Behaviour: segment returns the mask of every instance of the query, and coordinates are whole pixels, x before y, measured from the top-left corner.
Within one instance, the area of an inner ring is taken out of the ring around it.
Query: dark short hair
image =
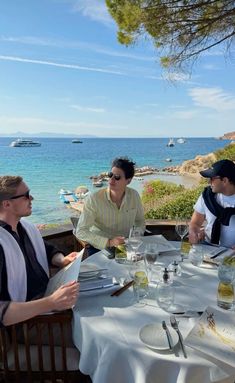
[[[6,175],[4,176],[0,176],[0,201],[6,200],[14,196],[17,188],[21,183],[23,180],[23,178],[19,176],[14,176]]]
[[[125,175],[125,177],[126,179],[133,178],[135,171],[135,162],[132,161],[126,157],[123,157],[119,158],[115,158],[112,162],[112,167],[116,167],[122,169]]]

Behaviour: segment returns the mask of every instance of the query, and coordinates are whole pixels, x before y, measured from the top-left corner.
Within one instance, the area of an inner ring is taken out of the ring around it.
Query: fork
[[[172,327],[177,333],[179,338],[179,342],[185,359],[186,357],[187,359],[187,355],[183,342],[183,338],[181,333],[178,327],[178,324],[176,320],[174,315],[171,315],[170,318],[170,322]]]

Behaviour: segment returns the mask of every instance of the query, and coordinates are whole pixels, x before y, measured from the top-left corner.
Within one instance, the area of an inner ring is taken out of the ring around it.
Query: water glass
[[[125,263],[127,259],[127,255],[126,246],[123,244],[119,245],[115,248],[115,261],[118,263]]]
[[[192,246],[189,253],[189,259],[191,263],[195,266],[200,267],[202,263],[204,255],[202,247],[199,245],[192,245]]]
[[[148,278],[147,276],[144,262],[140,261],[141,262],[135,262],[130,269],[130,277],[134,280],[133,289],[137,304],[138,303],[139,303],[141,302],[139,301],[147,296],[149,291],[148,286]]]
[[[157,287],[157,293],[156,297],[157,301],[159,307],[166,311],[170,309],[174,302],[175,291],[174,287],[170,284],[162,282],[163,283],[159,283]]]

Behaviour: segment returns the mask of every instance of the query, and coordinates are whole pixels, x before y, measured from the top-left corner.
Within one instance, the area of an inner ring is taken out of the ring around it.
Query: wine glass
[[[133,226],[133,227],[130,231],[129,237],[128,240],[129,245],[131,246],[134,251],[135,255],[136,260],[137,258],[137,251],[142,243],[143,243],[141,239],[141,238],[143,234],[143,230],[141,227],[137,227]]]
[[[188,233],[189,229],[188,222],[183,220],[178,220],[176,221],[175,230],[177,234],[178,234],[181,239],[181,247],[180,245],[181,253],[181,259],[183,262],[183,257],[184,255],[182,247],[183,243],[184,236],[185,237]]]

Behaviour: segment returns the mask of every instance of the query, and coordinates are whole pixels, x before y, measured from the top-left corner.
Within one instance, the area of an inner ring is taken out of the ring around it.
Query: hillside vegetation
[[[154,180],[146,182],[142,195],[142,200],[145,212],[145,217],[148,219],[175,219],[176,217],[183,218],[190,218],[193,212],[193,206],[202,191],[207,184],[207,180],[202,178],[201,179],[198,186],[190,189],[185,188],[183,185],[177,185],[173,183],[158,180]],[[223,159],[229,159],[235,162],[235,144],[229,144],[222,149],[203,157],[204,161],[198,160],[203,156],[198,156],[193,160],[186,161],[178,168],[185,169],[181,173],[187,174],[197,173],[201,170],[211,166],[213,162]],[[205,166],[201,167],[203,163]]]

